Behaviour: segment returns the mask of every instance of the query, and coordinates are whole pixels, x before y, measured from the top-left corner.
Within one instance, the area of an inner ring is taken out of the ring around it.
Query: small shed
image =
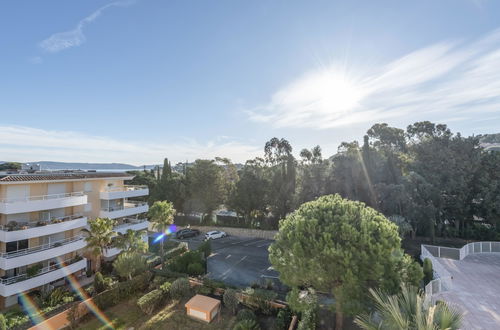
[[[190,316],[208,323],[212,321],[216,317],[220,310],[221,303],[220,300],[197,294],[188,301],[185,305],[187,313]]]

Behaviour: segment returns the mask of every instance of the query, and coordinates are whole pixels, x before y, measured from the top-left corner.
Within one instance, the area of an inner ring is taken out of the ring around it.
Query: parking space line
[[[259,243],[265,242],[267,240],[261,240],[263,239],[252,242],[248,244],[243,245],[245,246],[248,246]]]

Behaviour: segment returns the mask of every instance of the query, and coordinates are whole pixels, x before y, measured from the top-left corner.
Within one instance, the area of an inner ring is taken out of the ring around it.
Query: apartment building
[[[146,230],[149,224],[143,214],[148,211],[147,203],[133,200],[139,197],[149,195],[147,186],[127,186],[123,182],[134,177],[126,173],[79,172],[41,172],[29,174],[12,174],[0,175],[0,309],[17,304],[19,294],[42,288],[44,286],[56,286],[65,284],[65,277],[72,274],[78,277],[83,275],[87,269],[93,267],[90,258],[85,258],[85,241],[81,231],[91,221],[97,217],[116,219],[117,223],[115,230],[119,233],[125,233],[128,229],[137,230]],[[116,249],[110,249],[105,257],[112,258],[120,252]]]

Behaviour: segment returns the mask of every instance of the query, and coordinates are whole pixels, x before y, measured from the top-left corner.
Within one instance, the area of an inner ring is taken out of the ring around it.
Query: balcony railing
[[[149,220],[145,219],[126,218],[124,218],[124,220],[113,228],[115,231],[120,229],[128,227],[132,225],[143,223],[147,222]]]
[[[123,204],[124,205],[119,205],[111,207],[101,207],[102,212],[103,211],[110,212],[119,211],[130,208],[134,208],[148,205],[147,202],[133,201],[128,201]]]
[[[22,198],[6,199],[0,199],[0,203],[11,204],[11,203],[28,202],[32,201],[49,200],[65,198],[71,197],[84,196],[84,192],[81,191],[79,192],[64,193],[58,194],[43,195],[37,196],[31,196]]]
[[[65,260],[57,264],[50,265],[39,270],[36,274],[32,276],[28,276],[28,274],[22,274],[10,277],[4,277],[0,278],[0,284],[7,285],[13,284],[31,278],[42,275],[61,268],[65,267],[82,260],[82,257],[79,256],[74,258]]]
[[[75,214],[71,215],[53,218],[50,220],[39,220],[31,222],[23,222],[11,221],[6,225],[0,225],[0,230],[5,231],[14,231],[31,229],[37,227],[41,227],[47,225],[60,223],[77,219],[82,218],[84,214]]]
[[[0,258],[4,258],[8,259],[17,257],[50,249],[56,247],[62,246],[68,244],[84,239],[82,235],[78,235],[73,237],[37,246],[15,251],[0,253]]]
[[[143,190],[148,189],[148,186],[146,185],[122,185],[124,186],[113,187],[109,187],[105,189],[105,191],[110,192],[117,192],[128,191]]]

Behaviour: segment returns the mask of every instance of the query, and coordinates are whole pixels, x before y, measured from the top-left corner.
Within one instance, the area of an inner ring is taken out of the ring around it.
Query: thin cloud
[[[328,67],[306,73],[274,93],[268,103],[246,111],[249,118],[257,122],[266,122],[276,127],[287,127],[324,129],[363,123],[370,123],[414,116],[438,115],[443,118],[460,118],[464,120],[475,119],[482,114],[500,111],[500,30],[495,30],[481,39],[471,42],[448,41],[429,46],[406,55],[389,63],[380,65],[380,69],[356,76],[346,72],[334,63]]]
[[[260,156],[263,148],[231,140],[220,141],[217,137],[212,141],[201,143],[195,140],[173,141],[169,144],[137,143],[123,142],[107,137],[90,135],[69,131],[53,131],[21,126],[0,126],[0,153],[3,161],[19,161],[23,162],[44,160],[78,162],[120,162],[138,165],[159,163],[166,157],[175,162],[190,160],[191,161],[200,158],[212,159],[218,156],[227,157],[236,162],[243,162],[250,157]]]
[[[79,21],[77,25],[74,29],[68,31],[60,32],[54,34],[39,43],[39,45],[45,52],[54,53],[70,48],[79,46],[85,42],[86,38],[83,32],[84,27],[94,21],[107,9],[113,7],[121,7],[128,6],[136,2],[133,0],[128,0],[126,1],[119,1],[113,2],[101,7],[88,16]]]

